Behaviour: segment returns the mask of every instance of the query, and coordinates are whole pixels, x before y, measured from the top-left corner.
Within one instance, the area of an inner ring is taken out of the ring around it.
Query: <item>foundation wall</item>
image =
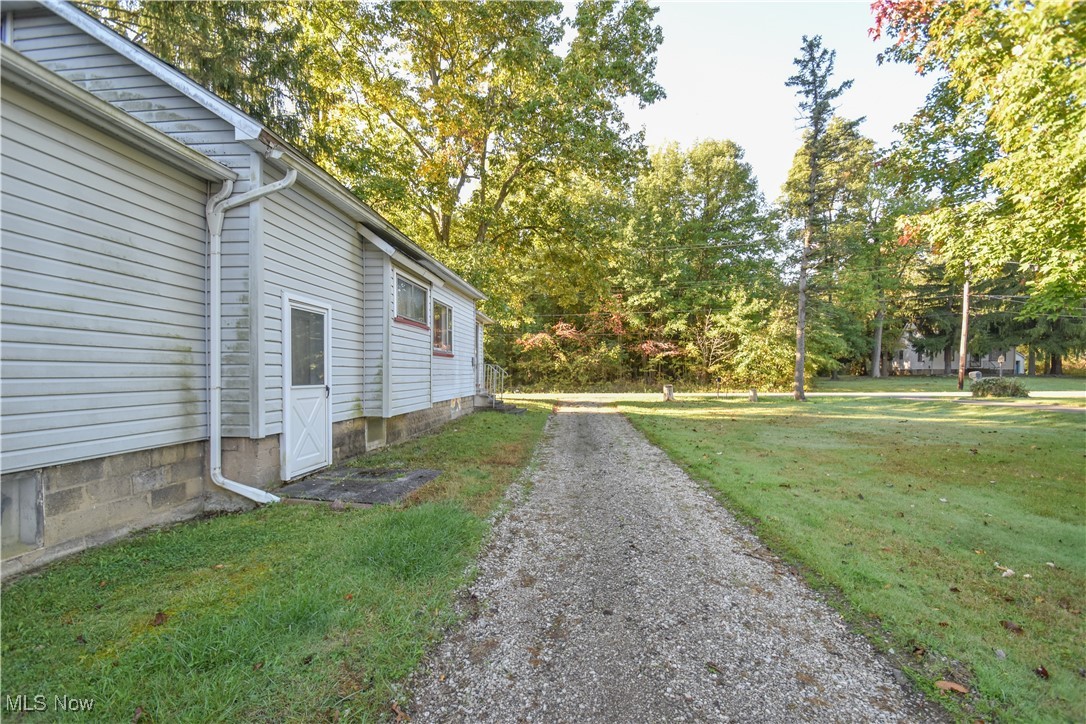
[[[38,533],[36,541],[4,539],[3,561],[0,573],[3,577],[45,564],[50,561],[120,537],[140,528],[183,520],[203,513],[206,471],[206,442],[194,442],[3,475],[0,481],[4,487],[37,488]]]
[[[2,475],[5,506],[2,527],[5,531],[0,576],[4,578],[116,539],[143,528],[178,522],[208,512],[251,508],[254,503],[215,486],[208,477],[206,440]],[[430,408],[387,419],[359,418],[333,424],[333,464],[373,449],[422,436],[474,410],[474,397],[463,397],[435,404]],[[271,491],[281,484],[279,435],[262,439],[228,438],[223,440],[223,467],[226,478]]]
[[[429,408],[386,419],[385,432],[385,444],[391,445],[429,433],[449,421],[474,411],[474,396],[467,396],[437,403]]]

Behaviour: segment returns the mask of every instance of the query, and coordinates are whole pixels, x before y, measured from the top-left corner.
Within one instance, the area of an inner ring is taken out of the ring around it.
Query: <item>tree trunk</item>
[[[943,349],[943,375],[948,376],[952,367],[952,350],[949,346]]]
[[[801,402],[806,400],[804,388],[805,353],[806,296],[807,292],[807,257],[811,236],[811,227],[809,223],[805,230],[802,249],[798,282],[798,302],[796,336],[797,341],[794,380],[794,399]]]
[[[962,316],[961,335],[959,351],[959,365],[957,389],[960,391],[964,389],[964,381],[966,372],[968,331],[969,319],[969,292],[968,261],[967,264],[967,274],[963,290],[963,301]]]
[[[874,348],[872,356],[871,378],[877,378],[881,376],[882,341],[884,318],[884,308],[881,302],[880,303],[875,322]]]
[[[1031,345],[1028,350],[1027,372],[1028,376],[1032,377],[1036,375],[1036,349]]]
[[[1057,353],[1051,353],[1050,358],[1050,367],[1049,374],[1054,375],[1062,375],[1062,355]]]

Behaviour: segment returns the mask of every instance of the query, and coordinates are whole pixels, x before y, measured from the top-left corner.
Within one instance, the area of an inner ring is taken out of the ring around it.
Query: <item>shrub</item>
[[[973,397],[1029,397],[1029,391],[1018,379],[1012,378],[989,377],[979,379],[970,384],[970,388]]]

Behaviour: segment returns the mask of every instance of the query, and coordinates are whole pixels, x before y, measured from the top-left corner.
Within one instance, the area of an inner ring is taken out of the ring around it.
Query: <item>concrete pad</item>
[[[438,476],[441,471],[428,469],[409,470],[365,470],[350,468],[338,468],[321,472],[297,482],[288,485],[274,492],[282,497],[309,500],[363,504],[385,504],[397,501]]]

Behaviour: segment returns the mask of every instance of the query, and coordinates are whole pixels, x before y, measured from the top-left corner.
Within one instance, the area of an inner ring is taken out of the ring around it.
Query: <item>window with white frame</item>
[[[452,309],[445,305],[435,302],[433,306],[433,348],[435,352],[452,354]]]
[[[416,322],[423,325],[428,325],[427,310],[428,297],[426,288],[407,279],[401,275],[397,275],[396,300],[396,317]]]

